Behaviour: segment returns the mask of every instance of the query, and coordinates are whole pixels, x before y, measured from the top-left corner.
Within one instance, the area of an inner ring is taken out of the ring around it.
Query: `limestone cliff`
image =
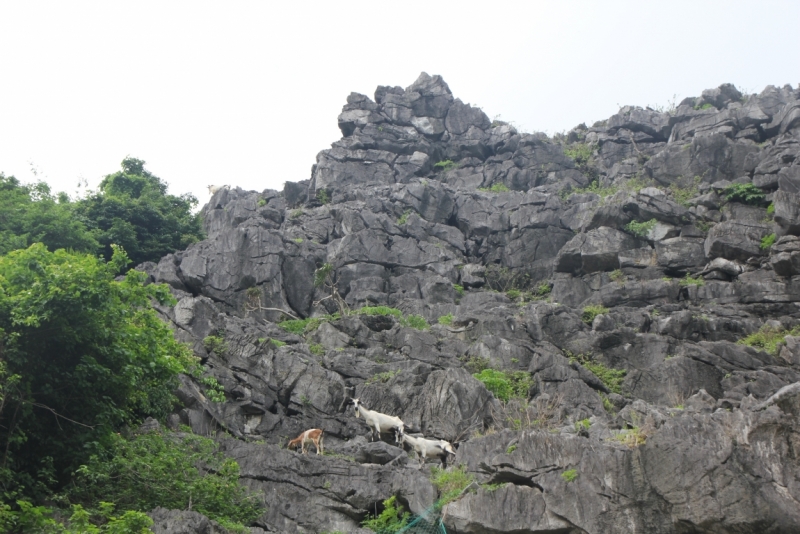
[[[318,155],[309,181],[286,184],[284,191],[219,190],[202,210],[209,239],[141,268],[172,287],[179,303],[161,312],[225,387],[226,403],[207,402],[201,386],[187,378],[179,393],[184,406],[173,418],[200,433],[218,433],[228,452],[240,462],[245,483],[264,492],[267,509],[258,526],[273,532],[359,532],[360,521],[391,495],[417,513],[437,499],[426,469],[421,470],[385,435],[385,442],[368,443],[369,429],[344,406],[348,397],[359,397],[369,408],[397,416],[424,435],[459,442],[456,459],[483,485],[445,507],[448,533],[788,533],[800,531],[800,395],[796,386],[771,399],[779,389],[800,381],[800,339],[790,336],[772,352],[736,343],[763,328],[790,332],[800,321],[800,90],[768,87],[758,95],[743,95],[728,83],[665,111],[625,107],[607,120],[554,137],[521,132],[456,99],[441,77],[422,74],[409,88],[378,87],[373,98],[351,93],[338,120],[343,137]],[[484,367],[530,373],[526,396],[501,403],[472,374]],[[284,448],[287,439],[313,426],[325,429],[327,456],[301,456]],[[433,327],[418,330],[394,315],[329,314],[382,305],[425,318]],[[289,316],[321,318],[297,336],[276,324]],[[332,266],[324,284],[314,282],[325,264]]]

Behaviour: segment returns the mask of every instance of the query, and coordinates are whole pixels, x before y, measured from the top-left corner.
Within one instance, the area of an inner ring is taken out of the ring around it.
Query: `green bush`
[[[612,186],[604,187],[600,185],[599,181],[594,180],[587,186],[583,188],[579,188],[569,189],[563,192],[561,197],[565,200],[571,196],[577,194],[591,193],[596,194],[604,199],[615,194],[620,190],[617,186]]]
[[[466,466],[461,465],[448,471],[434,466],[431,470],[432,477],[431,481],[439,492],[439,500],[436,505],[441,507],[457,498],[465,488],[473,482],[473,476],[466,472]]]
[[[500,193],[509,192],[510,190],[508,187],[501,183],[497,183],[487,188],[478,188],[478,191],[485,192],[496,193]]]
[[[249,492],[239,481],[239,467],[236,461],[221,454],[216,443],[210,439],[190,434],[182,434],[165,431],[153,431],[126,438],[115,435],[110,447],[91,456],[87,464],[78,468],[76,482],[68,491],[69,501],[89,506],[101,500],[113,502],[119,510],[151,510],[159,506],[171,509],[186,509],[191,502],[191,508],[225,525],[240,526],[254,521],[262,512],[261,496]]]
[[[578,362],[591,372],[613,393],[621,394],[621,385],[628,371],[610,368],[599,362],[594,361],[590,359],[590,355],[578,354],[580,355],[574,355],[568,351],[566,353],[571,362]],[[604,406],[608,410],[606,406],[606,398],[604,398]]]
[[[506,451],[506,454],[511,454],[517,449],[517,445],[515,444],[510,446],[509,446]]]
[[[398,218],[397,223],[399,225],[403,225],[407,223],[408,218],[413,212],[411,209],[407,210]]]
[[[760,246],[761,250],[766,250],[770,249],[775,242],[777,238],[775,232],[762,238]]]
[[[327,191],[323,189],[317,191],[317,199],[321,204],[325,205],[329,203],[330,199],[329,195]]]
[[[573,481],[578,477],[578,473],[576,469],[572,469],[562,472],[561,477],[568,483]]]
[[[658,221],[655,219],[650,219],[649,221],[643,222],[632,221],[625,226],[626,230],[635,236],[640,237],[646,237],[650,232],[656,225]]]
[[[490,363],[488,359],[484,357],[480,356],[472,356],[468,357],[465,355],[460,358],[464,363],[467,370],[471,373],[475,374],[480,373],[485,369],[489,368]]]
[[[464,288],[462,285],[454,284],[453,283],[453,287],[459,297],[462,297],[464,294]]]
[[[687,273],[684,278],[680,279],[679,284],[684,287],[693,286],[699,287],[704,285],[704,280],[701,278],[693,278]]]
[[[213,352],[219,356],[224,356],[227,352],[227,345],[223,337],[210,335],[203,339],[203,344],[205,349],[209,352]]]
[[[591,325],[596,316],[608,313],[608,309],[601,305],[588,305],[583,308],[582,321]]]
[[[751,183],[747,183],[745,184],[731,184],[725,188],[724,192],[726,199],[731,202],[739,202],[753,205],[757,205],[764,201],[765,195],[761,189]]]
[[[401,325],[405,327],[411,327],[420,330],[427,330],[430,326],[425,319],[425,318],[420,315],[413,314],[405,317],[401,320]]]
[[[309,351],[313,354],[319,356],[324,355],[325,351],[323,345],[319,344],[311,344],[309,347]]]
[[[514,300],[518,300],[522,293],[520,290],[516,289],[512,289],[507,291],[506,290],[506,295],[509,299]]]
[[[354,312],[358,314],[371,315],[378,315],[385,316],[390,315],[398,319],[402,318],[403,314],[399,309],[382,306],[373,307],[365,306]]]
[[[72,474],[88,457],[93,443],[102,443],[111,438],[125,424],[135,424],[146,416],[167,417],[177,400],[171,393],[176,387],[178,373],[200,374],[198,362],[186,345],[176,341],[170,328],[161,320],[152,305],[175,305],[167,285],[147,283],[147,274],[130,269],[123,278],[115,279],[130,260],[118,247],[108,264],[95,255],[72,253],[62,249],[49,253],[42,243],[0,257],[0,442],[0,482],[6,500],[28,498],[35,502],[47,498],[70,480]]]
[[[588,165],[591,161],[595,146],[583,143],[575,143],[564,149],[564,154],[569,158],[576,162],[579,168]]]
[[[447,159],[447,160],[440,161],[434,164],[434,168],[445,172],[457,167],[457,163],[451,160]]]
[[[586,361],[581,364],[598,377],[609,390],[614,393],[621,394],[621,385],[628,371],[617,369],[609,368],[598,362]]]
[[[775,211],[775,208],[774,203],[770,203],[768,207],[767,208],[767,214],[769,215],[773,215]]]
[[[696,176],[691,180],[680,178],[669,186],[670,191],[672,192],[673,198],[677,203],[687,208],[691,206],[690,200],[698,196],[699,192],[699,186],[702,180],[700,176]]]
[[[394,377],[400,374],[401,370],[397,368],[397,370],[378,373],[369,378],[366,382],[366,384],[371,384],[380,382],[385,383],[392,379]]]
[[[0,505],[0,532],[26,532],[48,534],[152,534],[149,527],[153,525],[153,521],[145,513],[137,511],[127,511],[121,516],[113,515],[115,505],[111,503],[101,501],[98,510],[93,514],[85,509],[80,505],[72,505],[68,524],[61,523],[52,517],[56,513],[60,516],[65,516],[64,511],[40,506],[35,506],[24,500],[20,500],[16,502],[20,511],[13,511],[9,505]],[[92,523],[102,523],[99,527]]]
[[[528,393],[532,383],[530,373],[523,371],[519,371],[505,372],[489,368],[485,368],[480,372],[473,375],[477,380],[482,382],[489,391],[493,393],[496,398],[504,402],[508,402],[512,398],[527,398]]]
[[[738,341],[738,344],[760,348],[769,353],[775,355],[779,353],[781,345],[787,335],[800,336],[800,326],[796,326],[792,330],[788,330],[781,328],[776,328],[765,325],[756,332]]]
[[[336,320],[340,318],[340,314],[336,313],[321,317],[285,320],[277,323],[278,326],[291,333],[301,336],[306,333],[312,332],[318,328],[322,323]]]
[[[366,519],[361,523],[362,527],[369,529],[379,534],[393,534],[408,524],[410,517],[410,513],[401,509],[397,505],[395,495],[383,501],[383,511],[376,517],[370,519]]]
[[[447,315],[440,316],[438,319],[438,323],[444,325],[451,325],[453,321],[454,317],[453,314],[445,314]]]

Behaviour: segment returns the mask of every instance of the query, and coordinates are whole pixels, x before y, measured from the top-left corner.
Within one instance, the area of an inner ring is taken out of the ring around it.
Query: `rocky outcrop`
[[[800,249],[798,231],[800,129],[798,89],[769,87],[757,95],[743,95],[729,84],[685,100],[671,112],[629,107],[591,127],[580,126],[560,137],[524,133],[455,98],[441,77],[424,74],[408,88],[378,87],[373,98],[351,93],[338,120],[343,137],[318,155],[310,178],[276,191],[219,190],[202,210],[208,239],[140,268],[172,288],[178,305],[159,310],[225,389],[225,403],[209,402],[203,384],[185,376],[177,393],[182,405],[168,422],[215,436],[242,467],[242,481],[264,495],[265,512],[253,528],[283,532],[360,531],[359,524],[393,494],[413,514],[432,506],[437,497],[427,468],[420,470],[388,435],[370,444],[368,428],[347,409],[347,398],[358,397],[368,408],[401,417],[411,431],[459,444],[456,459],[476,480],[476,486],[445,508],[447,532],[687,533],[691,532],[788,533],[800,530],[797,403],[793,384],[800,382],[800,345],[791,334],[773,350],[738,343],[756,331],[786,333],[800,323]],[[500,401],[473,374],[487,367],[524,379],[515,399]],[[326,456],[302,455],[284,449],[287,439],[314,427],[325,429]],[[154,511],[163,532],[176,532],[181,520],[199,533],[217,528],[195,517],[176,520],[178,512]],[[279,325],[286,319],[313,319],[291,331]],[[731,194],[733,185],[753,193],[747,203]]]

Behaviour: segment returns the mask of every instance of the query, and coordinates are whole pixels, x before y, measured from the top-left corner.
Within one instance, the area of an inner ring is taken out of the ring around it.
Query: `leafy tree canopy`
[[[102,247],[102,253],[108,261],[112,255],[111,243],[118,244],[124,248],[135,265],[147,261],[157,261],[165,255],[185,248],[190,244],[204,238],[199,217],[191,212],[199,201],[189,193],[177,196],[167,194],[167,184],[144,168],[145,161],[128,157],[122,161],[122,170],[106,176],[95,193],[77,203],[77,210],[85,219],[93,235]]]
[[[26,248],[35,242],[42,242],[51,250],[62,248],[95,253],[100,246],[81,219],[76,217],[68,197],[63,193],[54,198],[47,183],[41,182],[30,185],[23,185],[13,176],[7,177],[0,172],[0,256],[18,248]]]
[[[107,445],[120,426],[148,415],[162,417],[169,413],[173,403],[172,391],[178,373],[195,370],[197,363],[187,346],[176,342],[168,326],[159,319],[150,302],[175,303],[165,285],[145,284],[145,274],[131,269],[122,281],[114,278],[130,261],[120,248],[115,246],[109,263],[95,256],[61,250],[50,252],[40,243],[28,248],[14,251],[0,258],[0,452],[0,487],[6,500],[26,495],[38,500],[63,484],[93,450]]]

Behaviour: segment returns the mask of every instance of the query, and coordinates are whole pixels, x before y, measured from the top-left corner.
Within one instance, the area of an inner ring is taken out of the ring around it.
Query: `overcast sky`
[[[667,105],[675,94],[679,100],[728,81],[750,92],[759,92],[766,86],[800,83],[800,1],[730,0],[491,2],[322,2],[318,5],[270,2],[135,1],[53,2],[0,0],[0,171],[26,182],[44,178],[56,190],[74,194],[80,178],[93,187],[128,155],[145,160],[147,168],[170,184],[170,193],[192,192],[204,204],[207,184],[228,184],[249,189],[282,188],[283,182],[307,179],[317,153],[342,136],[335,121],[350,91],[373,96],[376,85],[410,85],[422,71],[442,75],[456,96],[528,131],[560,132],[613,115],[620,105]]]

